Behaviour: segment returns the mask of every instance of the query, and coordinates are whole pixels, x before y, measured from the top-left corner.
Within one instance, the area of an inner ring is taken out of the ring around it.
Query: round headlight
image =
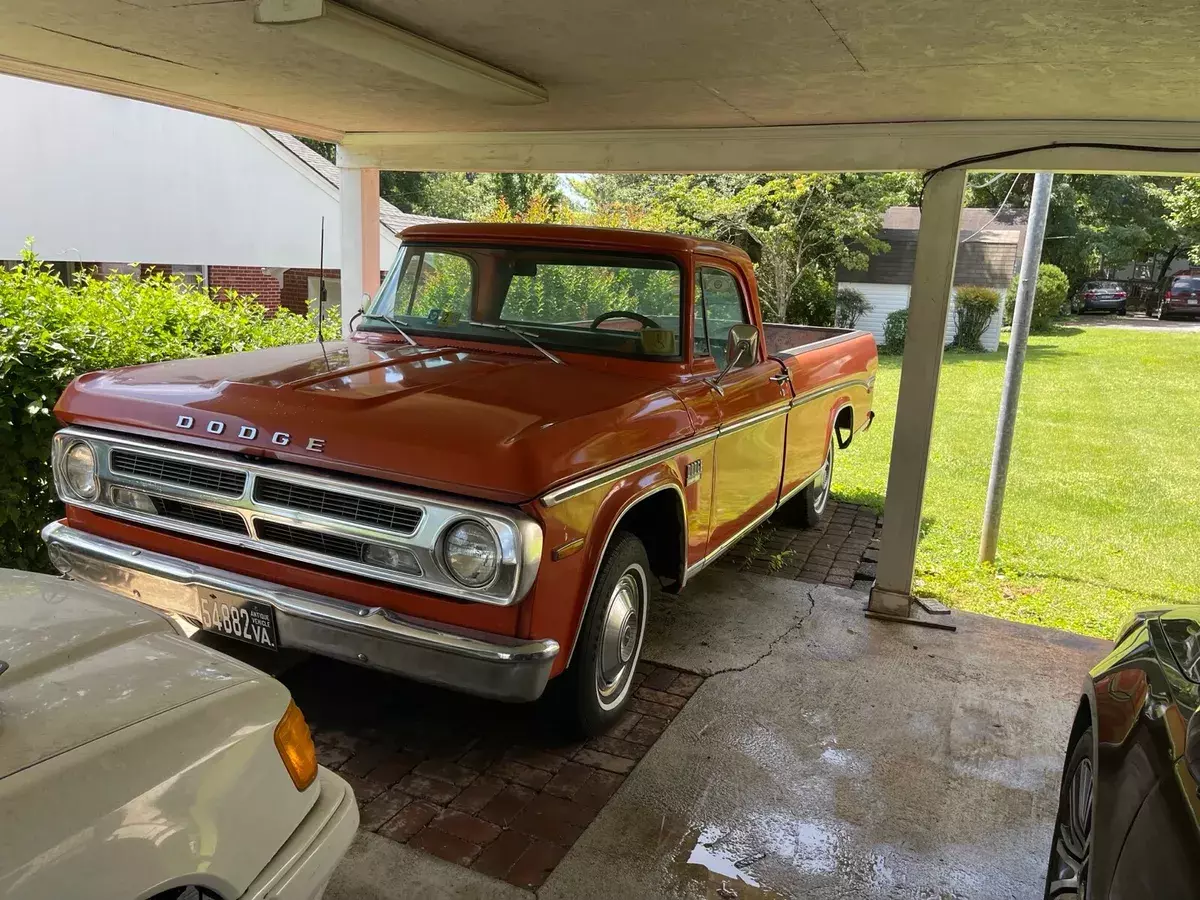
[[[465,520],[458,523],[447,532],[443,541],[442,555],[447,571],[460,583],[469,588],[481,588],[490,583],[497,573],[500,549],[492,531],[480,522]]]
[[[63,458],[62,469],[65,481],[72,494],[83,500],[93,500],[98,496],[99,487],[96,475],[95,457],[92,448],[84,442],[76,442],[69,446]]]

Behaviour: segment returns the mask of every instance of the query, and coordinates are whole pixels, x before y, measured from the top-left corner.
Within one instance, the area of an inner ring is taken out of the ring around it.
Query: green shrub
[[[1069,280],[1063,271],[1053,264],[1042,263],[1039,268],[1031,319],[1031,331],[1043,331],[1049,328],[1055,319],[1062,315],[1069,288]],[[1012,277],[1006,296],[1005,322],[1011,324],[1019,282],[1019,272]]]
[[[983,351],[981,338],[1000,305],[1000,293],[994,289],[982,286],[961,286],[955,291],[955,314],[956,330],[953,346],[966,351]]]
[[[891,354],[901,354],[905,346],[908,308],[892,311],[886,318],[884,325],[884,335],[883,352]]]
[[[39,528],[59,514],[53,491],[49,461],[50,438],[58,427],[51,410],[64,387],[77,375],[99,369],[163,360],[233,352],[314,340],[315,324],[307,318],[281,310],[272,317],[263,306],[233,293],[219,302],[197,283],[156,274],[140,282],[127,274],[100,279],[84,276],[68,287],[28,250],[14,269],[0,268],[0,406],[6,407],[0,427],[0,567],[46,568]],[[341,325],[328,318],[325,334],[337,336]]]
[[[860,291],[855,289],[842,287],[837,290],[835,296],[835,325],[840,328],[854,328],[861,316],[871,309],[871,305]]]

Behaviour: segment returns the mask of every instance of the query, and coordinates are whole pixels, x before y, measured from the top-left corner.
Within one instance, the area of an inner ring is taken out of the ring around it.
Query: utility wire
[[[1014,189],[1017,182],[1020,178],[1022,174],[1018,174],[1014,179],[1009,189],[992,218],[975,232],[959,242],[960,244],[964,244],[985,230],[999,217]]]

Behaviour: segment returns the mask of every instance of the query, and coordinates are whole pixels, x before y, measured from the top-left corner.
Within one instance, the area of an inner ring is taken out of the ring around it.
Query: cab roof
[[[702,253],[726,257],[747,266],[752,263],[746,252],[730,244],[714,240],[662,233],[625,229],[518,223],[476,223],[446,222],[415,225],[403,230],[399,236],[406,242],[431,242],[523,244],[641,253],[656,253],[668,255]]]

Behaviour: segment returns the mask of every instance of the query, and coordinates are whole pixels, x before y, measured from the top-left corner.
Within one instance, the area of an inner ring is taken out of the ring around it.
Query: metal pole
[[[1014,307],[1012,326],[985,509],[979,555],[979,562],[993,562],[995,558],[1024,364],[1054,174],[1040,171],[1035,176],[1018,289]]]

